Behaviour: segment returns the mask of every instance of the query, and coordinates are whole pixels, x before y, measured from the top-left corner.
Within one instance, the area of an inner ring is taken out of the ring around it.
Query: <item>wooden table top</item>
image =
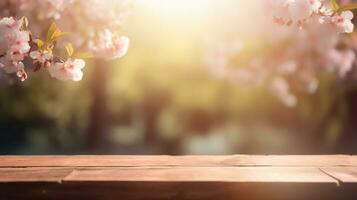
[[[220,192],[228,199],[236,194],[239,190],[234,188],[249,188],[250,193],[256,189],[274,187],[279,188],[292,187],[297,189],[293,191],[306,191],[306,184],[309,188],[318,187],[322,192],[326,188],[331,188],[325,191],[344,191],[349,194],[354,194],[355,189],[347,189],[357,184],[357,156],[344,155],[280,156],[272,156],[233,155],[229,156],[0,156],[0,197],[23,199],[21,194],[12,194],[20,188],[26,194],[33,194],[38,199],[49,196],[44,195],[55,194],[48,191],[62,191],[65,187],[67,192],[74,188],[81,188],[89,193],[99,190],[94,194],[103,194],[102,199],[112,199],[105,196],[103,190],[112,195],[114,190],[105,190],[116,186],[115,194],[126,197],[126,199],[142,199],[137,196],[133,198],[140,191],[146,191],[153,198],[166,197],[170,194],[181,194],[181,199],[191,199],[193,194],[200,198],[203,193],[206,200]],[[148,192],[147,187],[154,191],[158,187],[160,192],[155,194]],[[94,195],[85,197],[92,200]],[[282,194],[287,195],[288,188]],[[261,189],[263,195],[266,189]],[[192,196],[184,196],[192,193]],[[43,195],[42,191],[47,191]],[[73,191],[72,195],[77,194]]]

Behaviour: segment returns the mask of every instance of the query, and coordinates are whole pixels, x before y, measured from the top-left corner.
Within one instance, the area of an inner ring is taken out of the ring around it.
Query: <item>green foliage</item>
[[[330,5],[331,3],[331,7],[335,13],[336,12],[337,12],[339,8],[339,3],[338,5],[337,0],[331,0]]]
[[[340,6],[338,0],[331,0],[330,3],[332,10],[336,13],[340,13],[346,11],[354,10],[357,9],[357,4],[351,3]]]
[[[48,43],[52,43],[54,42],[61,37],[65,36],[69,33],[65,32],[62,32],[58,27],[56,24],[56,23],[53,22],[49,28],[46,35],[46,39]]]
[[[68,43],[65,48],[66,50],[67,55],[68,57],[72,57],[72,56],[74,52],[73,45],[70,43]]]
[[[45,44],[43,40],[39,39],[36,39],[35,42],[38,48],[41,49],[44,45]]]
[[[337,11],[338,12],[348,11],[349,10],[353,10],[357,9],[357,4],[346,4],[348,5],[344,5],[338,8]]]
[[[93,54],[89,53],[85,53],[79,52],[80,53],[75,53],[74,56],[75,58],[86,59],[94,58],[95,56]]]

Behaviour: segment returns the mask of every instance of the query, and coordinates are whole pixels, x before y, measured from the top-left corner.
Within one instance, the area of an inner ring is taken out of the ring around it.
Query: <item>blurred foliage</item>
[[[267,91],[240,86],[228,81],[214,77],[204,63],[207,38],[202,35],[225,33],[224,29],[237,22],[227,22],[219,31],[215,28],[218,22],[213,16],[203,22],[199,16],[195,19],[171,17],[147,10],[142,10],[130,18],[123,32],[131,37],[132,44],[128,55],[123,59],[104,66],[97,66],[91,62],[85,67],[86,78],[80,83],[55,81],[45,73],[33,75],[31,79],[24,84],[19,83],[0,89],[0,154],[58,154],[87,153],[86,142],[90,123],[97,123],[90,120],[95,113],[90,111],[94,99],[90,89],[96,84],[93,69],[97,67],[107,67],[108,75],[105,90],[108,96],[104,99],[108,102],[107,132],[99,133],[105,142],[99,148],[98,153],[133,154],[189,154],[193,153],[204,154],[253,153],[267,154],[272,153],[315,153],[344,152],[344,142],[356,137],[347,133],[356,119],[355,113],[351,113],[356,99],[352,94],[356,93],[355,88],[337,82],[335,78],[328,74],[321,76],[322,82],[319,91],[314,95],[300,94],[300,102],[296,108],[286,108]],[[347,151],[357,153],[356,148]],[[235,30],[239,35],[240,29]]]

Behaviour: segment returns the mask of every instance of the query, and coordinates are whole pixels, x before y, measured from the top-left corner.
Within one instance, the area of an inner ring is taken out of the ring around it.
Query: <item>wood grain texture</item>
[[[343,183],[356,183],[357,181],[357,167],[325,167],[320,169],[322,169],[322,170],[333,177],[339,181]]]
[[[60,183],[63,179],[73,171],[73,169],[69,168],[0,168],[0,183],[17,182],[56,182]]]
[[[248,182],[265,182],[310,183],[328,183],[337,184],[336,180],[328,176],[317,168],[298,167],[300,168],[292,167],[287,168],[279,167],[209,167],[201,168],[193,167],[149,168],[125,168],[112,167],[108,168],[90,168],[76,169],[62,181],[105,181],[118,182],[122,181],[139,182]]]
[[[234,155],[230,156],[0,156],[0,200],[33,199],[39,200],[46,199],[60,200],[67,199],[105,200],[124,199],[128,200],[137,199],[272,199],[357,199],[357,157],[346,155],[316,156],[263,156]]]
[[[292,156],[267,156],[263,155],[259,156],[241,155],[233,155],[231,156],[0,156],[0,167],[110,167],[153,166],[184,166],[188,167],[219,166],[288,166],[318,167],[337,166],[357,166],[357,156],[343,155],[335,155],[331,156],[327,155],[320,156],[316,155],[310,156],[300,156],[296,155]]]

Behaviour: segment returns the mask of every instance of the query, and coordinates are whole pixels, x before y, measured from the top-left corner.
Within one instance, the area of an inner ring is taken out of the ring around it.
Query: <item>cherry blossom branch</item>
[[[250,46],[239,39],[227,43],[221,42],[208,53],[207,60],[208,64],[214,75],[225,78],[244,87],[263,88],[271,92],[284,104],[289,107],[295,107],[299,102],[296,93],[302,94],[305,93],[312,94],[318,91],[320,84],[320,74],[331,73],[336,76],[336,79],[345,79],[352,74],[357,58],[355,51],[357,38],[354,34],[347,37],[346,33],[352,33],[354,29],[352,8],[356,10],[357,6],[349,1],[345,0],[343,5],[337,4],[342,1],[326,0],[266,0],[263,12],[271,17],[271,23],[264,24],[264,34],[261,38],[266,46],[266,50],[262,50],[262,52],[254,52],[254,56],[246,58],[246,55],[249,51]],[[354,37],[356,41],[345,42],[346,38],[352,38]],[[257,21],[261,20],[267,22],[260,18]]]
[[[120,8],[125,0],[111,2],[98,0],[21,0],[3,0],[4,2],[0,4],[0,8],[4,16],[17,16],[28,15],[18,20],[13,17],[0,18],[0,68],[10,74],[16,73],[22,82],[27,78],[26,67],[23,61],[28,58],[32,59],[32,67],[33,71],[38,71],[45,67],[51,76],[60,80],[67,80],[78,81],[82,79],[83,74],[82,70],[85,65],[84,59],[91,58],[93,54],[102,59],[114,59],[119,58],[125,55],[128,49],[129,43],[129,39],[115,34],[111,27],[111,23],[121,19],[118,8]],[[76,30],[70,30],[73,35],[80,33],[80,38],[73,38],[72,34],[66,32],[62,32],[54,22],[47,30],[43,30],[43,22],[54,21],[58,21],[63,25],[72,27]],[[84,41],[80,43],[73,45],[68,38],[74,41]],[[30,27],[35,27],[36,34],[31,33]],[[46,38],[37,37],[33,38],[35,35],[46,35]],[[61,39],[65,36],[69,36],[65,40]],[[79,48],[82,52],[74,51]],[[99,16],[92,16],[97,12]],[[98,23],[102,25],[99,29]]]

